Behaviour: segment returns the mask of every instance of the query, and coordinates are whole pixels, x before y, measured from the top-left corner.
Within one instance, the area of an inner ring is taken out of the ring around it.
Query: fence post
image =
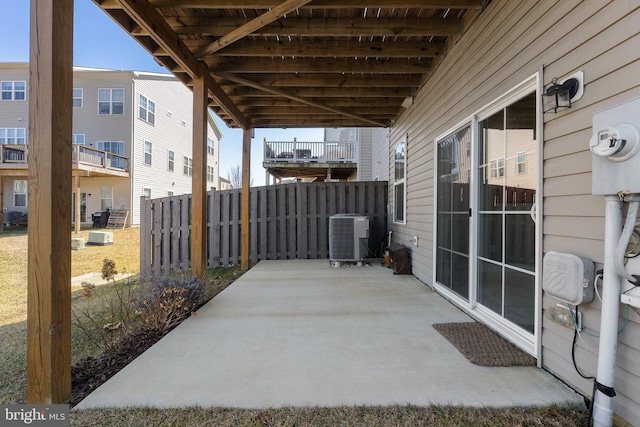
[[[140,275],[143,280],[149,279],[151,275],[152,256],[151,251],[151,235],[152,227],[151,220],[152,216],[151,209],[151,204],[145,196],[140,196],[140,210],[141,214],[140,229]]]

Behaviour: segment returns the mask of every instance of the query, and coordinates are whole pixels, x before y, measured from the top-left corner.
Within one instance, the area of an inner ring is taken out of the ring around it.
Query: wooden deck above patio
[[[73,173],[79,173],[83,176],[96,176],[129,177],[129,159],[123,156],[79,145],[74,145],[72,149],[72,163]],[[11,176],[26,175],[28,171],[29,152],[28,145],[20,144],[2,144],[0,147],[0,175]]]

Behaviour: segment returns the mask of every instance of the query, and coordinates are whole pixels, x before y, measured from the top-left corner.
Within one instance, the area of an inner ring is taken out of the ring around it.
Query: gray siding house
[[[80,187],[80,223],[91,223],[91,213],[108,209],[124,209],[129,211],[129,225],[140,224],[140,196],[155,198],[191,192],[192,157],[191,144],[192,92],[172,75],[133,71],[123,71],[75,67],[74,71],[73,110],[73,173]],[[27,187],[29,102],[28,63],[0,63],[0,80],[3,87],[0,101],[0,184],[2,188],[2,210],[9,212],[28,213]],[[208,121],[208,162],[207,179],[210,187],[219,188],[219,141],[222,136],[211,114]]]
[[[604,267],[605,197],[592,194],[592,156],[589,144],[594,132],[593,114],[640,97],[640,4],[636,1],[517,1],[492,0],[473,27],[453,46],[435,72],[391,128],[388,151],[389,199],[393,204],[390,225],[394,240],[407,246],[411,254],[413,274],[471,315],[537,358],[539,364],[590,397],[594,383],[581,377],[573,366],[572,348],[575,344],[575,361],[583,375],[596,376],[602,303],[598,297],[579,306],[583,329],[574,345],[574,329],[552,321],[550,311],[563,302],[543,290],[543,256],[552,251],[574,254],[594,261],[596,271]],[[640,314],[638,306],[621,304],[615,378],[614,413],[635,425],[640,425]],[[541,96],[555,77],[560,82],[576,76],[583,91],[568,109],[546,112],[542,110]],[[419,236],[419,246],[410,244],[411,236]],[[602,293],[602,280],[596,280],[596,289]]]

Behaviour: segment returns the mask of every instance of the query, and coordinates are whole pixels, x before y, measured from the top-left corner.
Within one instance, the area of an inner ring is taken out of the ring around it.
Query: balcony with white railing
[[[358,142],[346,141],[313,142],[291,141],[268,141],[264,138],[264,160],[263,165],[271,175],[280,178],[288,178],[293,177],[304,178],[313,177],[319,179],[325,179],[329,177],[340,179],[348,179],[357,168]]]
[[[72,150],[72,157],[73,169],[87,171],[95,175],[106,176],[129,176],[129,159],[123,156],[79,145],[73,145]],[[0,144],[0,170],[27,170],[29,157],[28,149],[28,145],[22,144]]]

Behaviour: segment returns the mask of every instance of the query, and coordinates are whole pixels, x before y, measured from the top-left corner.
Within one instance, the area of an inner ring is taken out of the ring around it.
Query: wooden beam
[[[365,123],[373,124],[375,126],[384,126],[386,125],[376,121],[370,120],[368,118],[349,113],[320,103],[308,100],[286,92],[282,90],[277,90],[264,86],[252,82],[227,73],[222,74],[224,75],[218,75],[226,79],[234,81],[240,84],[264,91],[265,92],[291,99],[305,104],[311,106],[320,108],[340,114],[344,116],[356,119]]]
[[[250,165],[251,149],[252,129],[247,128],[243,132],[242,170],[241,208],[241,269],[245,271],[249,269],[250,239],[250,183],[251,179],[250,174]]]
[[[80,178],[79,174],[74,176],[75,190],[75,214],[74,233],[77,234],[80,232],[80,219],[81,211],[80,188]]]
[[[444,53],[444,44],[437,42],[429,42],[409,40],[401,40],[395,41],[389,38],[384,41],[377,40],[371,41],[358,41],[338,39],[334,40],[315,39],[307,40],[302,43],[298,40],[278,40],[272,39],[250,40],[246,39],[240,40],[216,53],[217,56],[262,57],[280,56],[285,57],[299,57],[352,58],[357,57],[370,58],[415,58],[438,57]],[[187,40],[183,42],[191,49],[199,49],[208,44],[208,40]]]
[[[310,2],[312,0],[286,0],[256,18],[237,28],[207,46],[195,55],[200,58],[216,52],[250,34],[260,28],[275,21],[290,12]]]
[[[253,30],[249,35],[272,37],[281,36],[306,37],[341,36],[371,36],[386,37],[402,36],[409,37],[448,36],[457,34],[461,31],[462,23],[458,17],[437,18],[431,17],[409,17],[405,18],[391,17],[369,18],[358,17],[348,18],[320,18],[288,16]],[[245,24],[247,20],[243,18],[230,18],[188,17],[166,17],[167,23],[180,35],[195,35],[221,37],[228,33]],[[136,35],[144,35],[144,28],[137,28],[131,32]]]
[[[205,66],[200,70],[200,77],[193,79],[193,132],[192,153],[193,164],[192,187],[191,232],[191,273],[197,277],[204,277],[207,265],[207,192],[206,183],[207,153],[208,91]]]
[[[380,8],[421,8],[425,9],[438,8],[444,9],[448,8],[459,9],[467,9],[481,6],[484,0],[395,0],[391,1],[381,0],[366,1],[362,0],[356,1],[332,0],[316,0],[301,8],[326,9]],[[154,7],[161,8],[189,8],[212,9],[267,9],[276,7],[280,2],[279,0],[219,0],[215,1],[207,0],[150,0]],[[105,1],[105,7],[109,5],[113,1]]]
[[[414,95],[414,90],[409,88],[325,88],[313,87],[315,88],[294,88],[287,91],[288,95],[293,95],[289,99],[297,100],[304,97],[308,99],[314,97],[321,98],[326,97],[347,99],[352,97],[363,98],[403,98]],[[272,98],[274,94],[278,94],[277,90],[268,92],[258,87],[239,87],[228,88],[229,95],[232,99],[236,97],[267,97]],[[222,76],[222,73],[216,73]],[[225,76],[229,74],[224,73]],[[304,103],[309,104],[305,101]]]
[[[241,77],[264,86],[275,87],[337,87],[341,88],[356,87],[363,87],[367,88],[372,87],[419,87],[422,80],[422,74],[384,75],[360,74],[332,74],[322,73],[318,74],[304,73],[300,74],[288,73],[256,73],[252,74],[243,74]],[[227,82],[223,81],[217,81],[224,88]]]
[[[211,96],[218,104],[222,108],[228,113],[240,127],[247,128],[247,123],[246,119],[237,106],[230,98],[227,94],[215,81],[211,75],[207,72],[206,77],[206,84]]]
[[[339,59],[329,58],[265,58],[217,57],[206,57],[206,62],[211,70],[216,72],[251,73],[343,73],[398,74],[410,74],[430,72],[433,62],[433,58],[395,58],[387,59],[365,58],[343,58]]]
[[[29,103],[29,166],[28,289],[27,318],[27,402],[33,404],[55,404],[68,402],[71,395],[71,268],[72,114],[73,62],[73,0],[31,0],[30,60]]]

